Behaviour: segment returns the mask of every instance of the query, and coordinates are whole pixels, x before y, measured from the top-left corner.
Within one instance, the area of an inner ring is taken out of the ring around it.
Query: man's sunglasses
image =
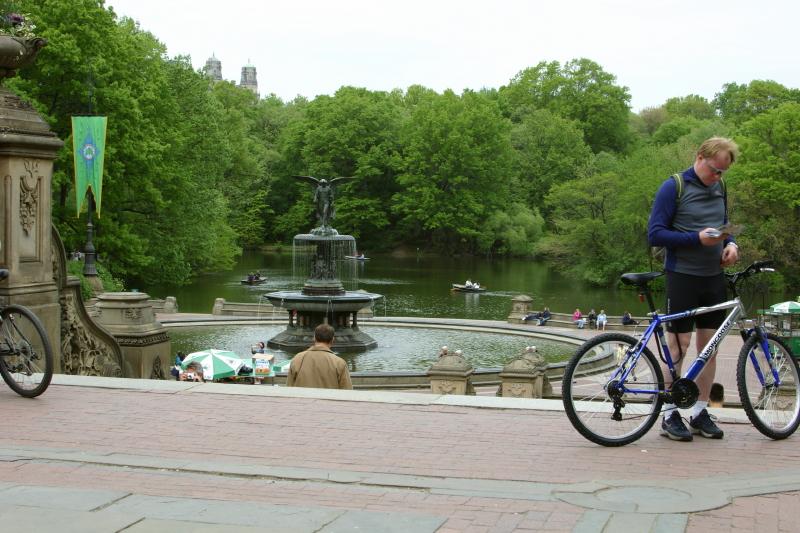
[[[709,163],[708,159],[704,159],[705,164],[709,167],[716,176],[720,176],[724,173],[727,172],[727,169],[723,170],[716,167]]]

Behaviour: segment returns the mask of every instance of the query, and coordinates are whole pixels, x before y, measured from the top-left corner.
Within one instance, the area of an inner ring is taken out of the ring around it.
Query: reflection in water
[[[511,298],[521,293],[533,297],[533,308],[540,309],[547,304],[552,311],[571,313],[577,306],[582,309],[603,308],[611,315],[620,315],[626,310],[639,317],[647,314],[647,305],[639,301],[635,291],[593,287],[579,283],[542,264],[520,259],[454,258],[425,257],[399,258],[371,255],[371,260],[359,263],[359,288],[384,295],[384,301],[377,304],[376,316],[443,317],[473,319],[504,320],[511,309]],[[235,302],[256,302],[263,293],[285,289],[297,289],[291,278],[291,254],[245,252],[233,271],[201,276],[190,285],[183,287],[157,286],[133,286],[155,297],[176,296],[181,312],[210,313],[216,297]],[[478,280],[490,289],[482,294],[450,292],[452,283],[461,283],[468,278]],[[746,305],[755,299],[758,307],[765,307],[764,303],[790,299],[794,295],[774,294],[764,298],[761,290],[755,296],[745,291],[744,297]],[[268,280],[266,284],[258,286],[242,285],[238,280],[258,269]],[[663,301],[663,293],[656,296],[657,303]]]
[[[436,361],[440,347],[446,345],[453,350],[462,350],[467,360],[476,368],[502,366],[518,356],[527,345],[535,345],[548,361],[563,360],[575,352],[575,346],[530,337],[443,329],[381,326],[365,326],[363,330],[378,341],[378,348],[367,352],[341,355],[347,361],[352,371],[393,371],[398,370],[425,371]],[[205,326],[169,328],[173,351],[183,351],[187,353],[208,348],[229,349],[241,355],[249,355],[251,345],[271,337],[284,329],[282,325],[247,325],[243,326]],[[290,354],[272,350],[278,361],[290,358]]]

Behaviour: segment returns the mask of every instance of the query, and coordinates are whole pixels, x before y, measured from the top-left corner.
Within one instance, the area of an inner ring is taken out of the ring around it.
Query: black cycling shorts
[[[718,304],[727,300],[727,293],[724,272],[714,276],[699,276],[667,271],[666,286],[666,313],[671,314],[696,308]],[[727,315],[726,310],[722,310],[711,313],[704,314],[673,321],[667,324],[667,330],[674,333],[687,333],[693,331],[695,323],[698,329],[717,329],[724,321]]]

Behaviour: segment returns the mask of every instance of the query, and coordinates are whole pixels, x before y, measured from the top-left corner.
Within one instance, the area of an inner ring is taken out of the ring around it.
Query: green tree
[[[671,174],[686,168],[693,158],[697,145],[686,136],[678,142],[662,146],[644,145],[620,160],[601,153],[586,174],[573,181],[554,185],[546,200],[552,215],[552,233],[542,240],[536,250],[545,255],[550,263],[578,278],[597,285],[607,285],[616,283],[620,274],[627,271],[648,270],[659,267],[652,263],[647,242],[647,224],[654,196],[659,186]]]
[[[651,107],[641,110],[638,115],[642,119],[643,129],[639,132],[647,135],[651,135],[663,124],[669,120],[669,114],[663,105],[658,107]]]
[[[411,242],[427,242],[430,238],[439,249],[464,252],[491,251],[496,245],[496,240],[481,237],[486,230],[485,220],[499,210],[506,210],[510,203],[511,166],[512,154],[509,139],[510,123],[501,116],[496,103],[482,95],[467,90],[461,97],[448,90],[441,95],[428,93],[422,94],[414,105],[402,135],[404,148],[403,173],[397,178],[402,190],[394,195],[393,210],[402,217],[401,226]]]
[[[771,80],[753,80],[748,85],[731,83],[724,84],[721,92],[716,94],[714,101],[714,105],[724,119],[731,121],[738,125],[758,115],[787,102],[800,102],[800,90],[787,88],[779,83]]]
[[[284,144],[288,174],[280,180],[292,194],[286,198],[290,221],[294,226],[284,225],[284,239],[300,230],[307,231],[315,223],[309,185],[292,180],[290,174],[308,174],[320,177],[354,176],[357,180],[338,186],[343,194],[337,194],[335,227],[360,239],[360,246],[372,248],[386,246],[380,232],[391,223],[389,206],[392,194],[399,190],[395,179],[399,148],[398,135],[401,122],[402,96],[399,92],[372,92],[362,88],[342,87],[332,96],[320,96],[306,106],[301,119],[287,129]]]
[[[50,41],[37,62],[12,84],[45,115],[55,132],[66,142],[54,165],[54,220],[70,249],[79,246],[85,234],[83,219],[76,219],[72,194],[72,147],[70,115],[92,112],[109,116],[103,192],[103,212],[97,223],[96,247],[113,274],[119,277],[145,277],[153,281],[185,282],[193,273],[230,267],[237,251],[228,222],[227,201],[219,190],[222,175],[230,165],[231,154],[216,124],[223,111],[210,95],[208,80],[194,72],[186,59],[167,60],[163,45],[129,19],[119,20],[97,0],[43,0],[25,5],[37,22],[37,32]],[[203,223],[198,225],[198,212],[204,215]]]
[[[761,259],[769,258],[777,261],[784,276],[795,286],[800,282],[800,241],[797,237],[800,232],[800,103],[785,103],[746,122],[742,127],[740,141],[742,156],[731,172],[732,219],[746,224],[746,230],[738,239],[742,252],[746,258]]]
[[[264,241],[266,218],[270,211],[267,201],[271,185],[271,177],[267,170],[268,163],[273,157],[259,127],[264,125],[258,120],[263,115],[258,111],[259,97],[248,89],[238,87],[228,82],[213,83],[213,95],[221,105],[223,111],[217,126],[221,131],[223,140],[230,152],[230,166],[223,171],[224,178],[220,184],[223,193],[230,207],[230,225],[237,235],[238,242],[243,245],[252,247]]]
[[[662,124],[652,135],[652,141],[658,144],[668,144],[676,142],[680,138],[690,133],[695,128],[699,126],[700,121],[691,116],[678,116]]]
[[[602,151],[624,152],[631,140],[628,127],[630,95],[627,88],[616,85],[616,76],[606,72],[596,63],[588,59],[576,59],[562,65],[558,62],[542,62],[517,74],[508,85],[500,89],[499,98],[505,113],[516,122],[533,109],[546,109],[565,118],[577,121],[584,133],[585,141],[595,153]]]
[[[511,139],[515,154],[514,166],[519,179],[517,187],[522,194],[517,196],[522,198],[529,207],[542,208],[544,198],[554,184],[568,181],[574,179],[578,173],[591,159],[591,150],[583,141],[583,134],[575,122],[560,117],[546,110],[536,110],[523,117],[521,121],[512,128]]]
[[[684,97],[677,97],[669,98],[664,105],[665,110],[671,118],[682,117],[692,117],[698,120],[713,119],[716,115],[714,107],[706,98],[698,95],[691,94]]]

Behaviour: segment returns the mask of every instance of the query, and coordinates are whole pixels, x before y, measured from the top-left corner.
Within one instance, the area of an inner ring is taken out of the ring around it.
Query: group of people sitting
[[[547,321],[551,318],[551,313],[548,307],[544,307],[543,311],[529,313],[522,318],[523,323],[526,323],[530,321],[535,321],[535,324],[540,326],[545,325]]]
[[[247,279],[250,282],[254,281],[258,281],[262,279],[261,276],[260,271],[256,271],[256,272],[248,274]]]
[[[578,307],[572,315],[572,321],[579,329],[583,329],[588,323],[588,327],[600,330],[606,330],[608,322],[608,317],[604,309],[601,309],[599,313],[595,312],[593,307],[585,318]],[[621,319],[622,325],[638,325],[638,321],[633,319],[629,311],[626,310]]]
[[[593,307],[585,317],[578,307],[572,315],[572,322],[580,329],[584,329],[587,325],[591,328],[605,331],[608,323],[608,317],[604,309],[600,309],[600,313],[596,313]],[[533,322],[537,325],[545,325],[547,321],[551,318],[551,313],[548,307],[544,307],[543,311],[527,313],[522,319],[523,323]],[[638,325],[638,321],[634,320],[627,309],[621,318],[622,325]]]
[[[476,281],[477,282],[472,282],[472,281],[468,279],[465,283],[465,288],[478,289],[480,288],[480,284]]]

